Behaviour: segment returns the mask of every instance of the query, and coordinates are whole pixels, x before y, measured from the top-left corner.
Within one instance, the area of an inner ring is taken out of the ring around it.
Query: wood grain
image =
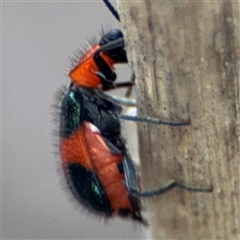
[[[167,121],[191,121],[190,125],[182,127],[172,127],[142,123],[138,125],[139,141],[142,171],[142,178],[144,189],[149,190],[164,186],[173,180],[188,186],[207,188],[213,185],[213,193],[198,193],[175,189],[152,200],[145,204],[150,217],[150,227],[153,239],[236,239],[240,238],[239,222],[240,218],[240,204],[239,191],[240,179],[239,96],[240,80],[239,76],[240,34],[240,3],[236,1],[156,1],[144,0],[142,1],[119,1],[121,23],[124,33],[129,62],[136,75],[136,92],[138,107],[138,115],[155,117]]]

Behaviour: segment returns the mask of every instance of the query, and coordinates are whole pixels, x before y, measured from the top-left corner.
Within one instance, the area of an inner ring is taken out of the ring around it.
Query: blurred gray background
[[[100,0],[98,1],[80,1],[76,2],[58,1],[44,2],[38,1],[10,2],[6,1],[2,2],[2,111],[2,160],[2,239],[145,239],[145,230],[130,221],[123,220],[116,218],[106,222],[102,219],[86,213],[82,208],[72,197],[66,189],[66,185],[62,177],[59,157],[53,154],[55,150],[53,145],[56,140],[52,134],[54,127],[51,114],[52,110],[50,106],[54,101],[54,94],[61,85],[68,84],[69,59],[77,48],[82,46],[89,39],[100,31],[102,27],[120,27],[118,23]],[[122,68],[121,77],[125,80],[130,76],[130,69]]]

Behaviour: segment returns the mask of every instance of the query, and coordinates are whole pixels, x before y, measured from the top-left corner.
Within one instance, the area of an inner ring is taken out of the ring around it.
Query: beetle
[[[161,194],[175,187],[179,187],[191,191],[209,191],[209,189],[199,189],[183,186],[176,182],[172,182],[168,185],[154,191],[144,192],[140,192],[135,171],[134,166],[121,134],[120,118],[128,120],[141,121],[157,124],[164,124],[172,126],[177,126],[188,125],[188,122],[177,123],[161,121],[157,119],[126,116],[121,114],[122,108],[117,101],[104,92],[115,88],[132,86],[135,82],[129,81],[120,83],[116,81],[116,74],[113,67],[114,64],[122,63],[126,63],[127,61],[122,32],[117,29],[113,29],[102,36],[101,40],[82,55],[74,68],[70,71],[69,76],[71,80],[68,88],[58,92],[58,96],[61,98],[60,111],[59,150],[61,155],[62,165],[65,177],[72,192],[82,205],[91,211],[101,216],[108,217],[116,216],[129,217],[136,221],[147,225],[146,221],[141,214],[141,210],[140,197],[149,197]]]

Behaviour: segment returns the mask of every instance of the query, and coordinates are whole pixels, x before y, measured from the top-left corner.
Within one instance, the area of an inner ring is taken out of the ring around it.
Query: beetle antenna
[[[103,1],[106,5],[109,10],[118,21],[120,21],[119,13],[117,11],[110,2],[109,0],[103,0]]]

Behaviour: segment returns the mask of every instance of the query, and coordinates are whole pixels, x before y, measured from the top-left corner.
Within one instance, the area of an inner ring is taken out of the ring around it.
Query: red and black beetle
[[[163,124],[173,126],[180,126],[189,124],[188,122],[182,123],[163,122],[157,119],[133,117],[121,115],[122,108],[115,100],[103,92],[115,88],[132,86],[134,83],[130,81],[121,83],[115,83],[116,77],[113,64],[127,63],[127,59],[124,44],[123,36],[120,30],[115,29],[110,31],[102,37],[98,44],[91,47],[80,59],[75,67],[71,70],[69,74],[71,82],[67,89],[59,94],[61,98],[60,113],[60,152],[64,173],[69,186],[76,197],[86,208],[105,217],[109,217],[117,215],[125,217],[130,217],[134,220],[146,224],[141,214],[140,197],[149,197],[161,194],[175,187],[179,187],[191,191],[211,191],[211,189],[199,189],[183,186],[176,182],[172,182],[168,185],[155,191],[143,192],[139,192],[139,188],[133,163],[121,135],[120,118],[128,120],[141,121],[158,124]]]
[[[173,182],[167,186],[154,191],[146,192],[139,192],[134,167],[130,156],[128,152],[121,134],[121,129],[119,117],[128,119],[128,116],[120,116],[122,108],[118,103],[103,91],[118,87],[127,86],[131,86],[133,82],[127,82],[119,84],[115,84],[116,75],[113,68],[113,64],[119,63],[127,61],[126,55],[122,41],[122,34],[120,30],[112,30],[103,36],[98,45],[94,46],[82,56],[78,64],[70,73],[71,82],[68,88],[62,95],[60,110],[60,153],[64,172],[68,183],[73,193],[80,202],[89,209],[106,217],[117,215],[124,216],[129,216],[133,219],[143,223],[147,222],[142,218],[139,197],[148,197],[160,194],[176,186],[189,190],[198,191],[207,191],[204,189],[197,189],[185,187]],[[164,124],[175,126],[185,125],[189,123],[171,123],[163,122],[155,119],[145,118],[129,117],[129,120],[146,121],[151,123]]]

